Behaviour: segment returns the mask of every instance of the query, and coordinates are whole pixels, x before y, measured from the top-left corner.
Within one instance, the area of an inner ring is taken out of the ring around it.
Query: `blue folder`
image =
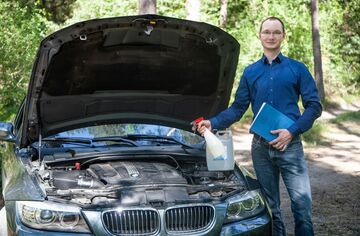
[[[275,134],[273,134],[269,131],[273,130],[280,129],[285,129],[289,128],[293,123],[294,125],[294,121],[281,112],[275,109],[275,108],[268,104],[264,102],[259,110],[252,123],[250,127],[250,132],[258,135],[270,142],[271,141],[275,139],[279,135]]]

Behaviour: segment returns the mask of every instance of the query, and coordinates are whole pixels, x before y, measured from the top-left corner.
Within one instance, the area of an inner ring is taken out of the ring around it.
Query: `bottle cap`
[[[78,162],[75,163],[75,168],[76,170],[80,170],[80,163]]]
[[[204,117],[200,117],[196,119],[191,123],[193,123],[197,124],[204,120]]]

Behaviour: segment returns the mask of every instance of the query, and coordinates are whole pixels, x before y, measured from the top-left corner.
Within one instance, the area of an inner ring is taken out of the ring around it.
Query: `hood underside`
[[[22,146],[38,139],[39,133],[44,137],[58,132],[90,125],[112,123],[145,123],[160,124],[190,130],[189,122],[200,116],[210,117],[227,107],[230,96],[238,59],[239,45],[234,38],[217,27],[202,23],[153,15],[135,16],[93,20],[76,24],[56,32],[44,39],[40,46],[34,66],[25,108],[24,136]]]

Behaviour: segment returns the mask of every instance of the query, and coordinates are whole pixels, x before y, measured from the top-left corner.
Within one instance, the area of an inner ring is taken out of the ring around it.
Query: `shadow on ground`
[[[323,141],[315,147],[305,146],[306,159],[307,159],[312,190],[313,206],[313,222],[316,235],[343,235],[347,236],[354,235],[360,235],[360,133],[360,121],[347,121],[340,124],[329,124],[327,129],[322,136]],[[250,156],[250,148],[252,135],[248,134],[247,129],[238,129],[234,131],[234,144],[236,157],[236,161],[254,173]],[[282,208],[283,216],[289,236],[294,235],[294,225],[291,211],[289,198],[283,183],[281,183],[282,203]]]

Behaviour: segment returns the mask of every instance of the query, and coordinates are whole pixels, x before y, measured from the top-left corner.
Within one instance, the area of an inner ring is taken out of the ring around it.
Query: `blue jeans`
[[[279,177],[281,175],[290,197],[291,201],[291,209],[294,217],[295,225],[295,236],[309,236],[314,235],[312,222],[311,195],[310,183],[302,144],[300,137],[295,137],[288,146],[286,150],[282,152],[274,148],[263,139],[254,134],[251,151],[254,168],[264,194],[267,198],[273,215],[273,235],[277,235],[286,236],[286,230],[282,219],[280,207]]]

